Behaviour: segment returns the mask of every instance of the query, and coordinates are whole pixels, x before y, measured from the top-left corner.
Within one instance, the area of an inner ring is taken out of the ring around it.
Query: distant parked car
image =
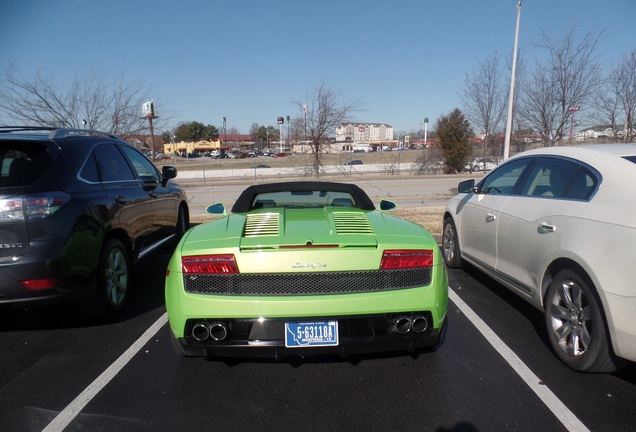
[[[183,158],[192,159],[196,158],[200,158],[201,156],[197,153],[191,153],[183,152],[182,155]]]
[[[459,194],[450,200],[444,215],[442,243],[445,262],[451,268],[461,267],[464,262],[474,265],[544,312],[548,338],[558,359],[576,371],[607,372],[616,370],[626,363],[623,359],[636,361],[636,286],[633,267],[636,236],[636,145],[602,145],[543,148],[522,153],[494,169],[476,184],[472,179],[458,184]]]
[[[161,172],[138,150],[115,136],[91,130],[59,129],[35,127],[0,127],[0,305],[67,301],[78,302],[87,315],[103,317],[121,310],[126,303],[130,290],[132,264],[171,240],[179,239],[189,227],[188,201],[185,192],[173,180],[177,174],[176,168],[164,165]]]
[[[468,163],[467,163],[462,171],[465,172],[478,172],[482,170],[484,166],[477,161],[473,160]]]
[[[364,163],[360,160],[352,160],[344,163],[345,166],[356,165],[361,165]]]

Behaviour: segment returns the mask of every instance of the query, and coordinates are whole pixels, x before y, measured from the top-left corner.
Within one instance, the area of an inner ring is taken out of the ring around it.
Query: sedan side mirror
[[[457,188],[459,193],[469,193],[476,192],[475,187],[475,180],[473,179],[469,179],[471,180],[466,180],[459,183]]]

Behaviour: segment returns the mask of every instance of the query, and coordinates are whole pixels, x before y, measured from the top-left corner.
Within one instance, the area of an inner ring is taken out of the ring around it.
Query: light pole
[[[303,150],[305,153],[305,147],[304,147],[307,143],[307,104],[303,105],[304,121],[304,137]]]
[[[425,149],[427,146],[427,133],[428,117],[425,117],[424,120],[424,134],[425,132],[424,139],[424,143]]]
[[[519,31],[521,7],[523,1],[519,0],[517,7],[517,14],[515,35],[514,42],[511,76],[508,109],[508,113],[505,138],[503,160],[507,160],[509,156],[510,139],[511,135],[512,123],[513,105],[515,81],[517,58],[518,37]]]
[[[279,153],[283,153],[282,134],[282,126],[284,123],[284,118],[283,116],[279,116],[277,119],[277,123],[279,124]]]
[[[226,118],[224,115],[222,118],[223,123],[224,135],[224,146],[227,147],[227,140],[226,123]]]
[[[290,146],[289,148],[291,149],[291,145],[290,145],[291,141],[290,136],[290,117],[289,115],[287,116],[288,132],[286,144]]]

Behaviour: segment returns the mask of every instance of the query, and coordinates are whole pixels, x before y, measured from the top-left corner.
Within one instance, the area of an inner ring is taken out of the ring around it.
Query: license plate
[[[285,343],[286,347],[304,347],[327,346],[338,346],[338,321],[332,321],[308,322],[285,322]]]

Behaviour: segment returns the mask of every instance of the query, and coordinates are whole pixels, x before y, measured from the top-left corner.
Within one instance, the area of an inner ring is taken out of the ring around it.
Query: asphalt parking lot
[[[207,361],[201,358],[183,358],[173,351],[167,326],[163,293],[166,266],[171,254],[167,249],[140,262],[134,275],[136,289],[125,312],[112,322],[96,323],[86,320],[70,305],[4,310],[0,317],[0,365],[0,428],[3,432],[99,430],[136,431],[215,430],[308,430],[325,431],[359,429],[375,431],[414,429],[424,431],[548,430],[561,431],[631,431],[636,427],[636,414],[632,407],[636,392],[636,369],[633,365],[615,374],[583,374],[574,372],[559,362],[549,348],[542,313],[475,269],[449,270],[450,303],[448,311],[449,331],[445,342],[437,352],[367,356],[349,359],[309,358],[291,361]],[[375,200],[388,197],[403,205],[443,207],[458,178],[406,178],[364,179],[357,183]],[[203,213],[207,203],[221,201],[230,204],[250,181],[220,181],[212,182],[182,182],[190,195],[192,213]]]

